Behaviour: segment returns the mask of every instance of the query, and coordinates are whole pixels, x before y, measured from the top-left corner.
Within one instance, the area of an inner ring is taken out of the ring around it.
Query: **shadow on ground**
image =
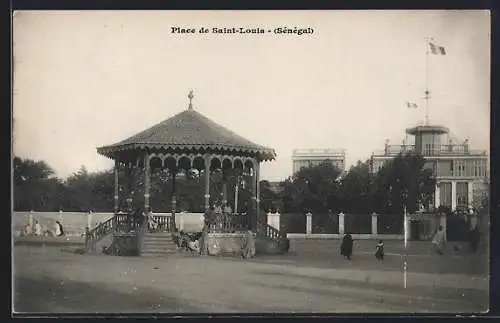
[[[138,291],[131,290],[127,293],[115,290],[111,287],[99,286],[88,283],[73,281],[62,281],[47,277],[34,278],[22,277],[16,277],[15,282],[14,311],[19,313],[112,313],[163,312],[177,313],[182,312],[203,312],[202,308],[192,306],[175,297],[161,294],[155,291],[142,288]]]
[[[489,307],[489,294],[485,291],[471,289],[459,288],[459,281],[456,288],[441,287],[409,286],[404,290],[403,284],[393,283],[372,282],[368,276],[364,281],[358,281],[346,279],[319,277],[283,272],[258,270],[253,272],[257,275],[276,277],[275,281],[281,278],[291,281],[300,282],[299,284],[278,284],[278,283],[262,285],[263,287],[280,289],[292,292],[302,292],[336,298],[341,298],[345,301],[350,301],[354,303],[376,305],[377,303],[391,311],[410,312],[409,308],[416,312],[435,312],[478,313],[485,312]],[[304,286],[322,286],[319,288],[313,288]]]

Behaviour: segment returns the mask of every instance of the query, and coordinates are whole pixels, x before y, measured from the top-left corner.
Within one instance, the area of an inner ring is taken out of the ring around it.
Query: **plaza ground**
[[[489,297],[488,258],[485,254],[472,255],[463,250],[456,251],[450,245],[444,257],[433,254],[431,245],[426,242],[413,243],[408,250],[407,288],[405,289],[402,268],[402,252],[404,248],[401,241],[386,241],[387,258],[381,263],[373,257],[374,241],[359,241],[352,262],[338,256],[338,241],[293,240],[290,254],[279,256],[262,256],[250,261],[226,257],[201,257],[184,254],[173,255],[167,258],[125,257],[86,254],[80,255],[66,251],[64,246],[33,246],[15,245],[14,250],[14,311],[19,312],[101,313],[106,312],[220,313],[319,312],[337,313],[414,312],[440,312],[479,313],[487,310]]]

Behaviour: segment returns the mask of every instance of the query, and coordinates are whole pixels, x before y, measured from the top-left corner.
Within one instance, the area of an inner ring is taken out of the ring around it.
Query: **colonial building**
[[[424,167],[432,169],[436,180],[436,185],[433,203],[425,208],[432,209],[441,206],[446,206],[454,210],[458,208],[469,208],[484,195],[488,193],[489,187],[488,156],[485,150],[470,149],[468,140],[458,142],[451,139],[449,129],[442,126],[423,125],[406,129],[407,139],[402,141],[402,145],[392,145],[386,140],[384,151],[373,153],[371,157],[371,173],[376,173],[385,163],[401,153],[411,152],[421,154],[427,162]]]
[[[315,166],[320,164],[325,161],[329,162],[343,172],[345,169],[345,150],[333,149],[294,149],[292,153],[293,173],[295,173],[303,167]]]

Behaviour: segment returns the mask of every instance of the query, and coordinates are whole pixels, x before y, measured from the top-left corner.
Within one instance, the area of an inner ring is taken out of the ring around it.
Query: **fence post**
[[[345,216],[343,212],[342,211],[338,214],[339,236],[342,238],[345,232]]]
[[[267,215],[267,224],[272,227],[278,230],[280,230],[280,215],[278,212],[274,213],[268,212]]]
[[[90,210],[87,215],[87,226],[89,229],[89,231],[92,227],[92,211]]]
[[[183,231],[184,229],[184,218],[186,214],[185,212],[180,212],[179,215],[180,219],[179,224],[179,231]]]
[[[306,215],[306,234],[308,235],[312,234],[312,213],[310,212],[309,211]]]
[[[378,216],[374,211],[371,216],[371,232],[372,236],[377,236],[378,234]]]
[[[275,227],[278,231],[282,231],[279,229],[281,229],[280,224],[280,212],[279,214],[277,210],[273,216],[274,216],[274,223]]]
[[[33,212],[35,211],[31,210],[28,215],[29,225],[29,226],[32,232],[34,223],[33,220]]]

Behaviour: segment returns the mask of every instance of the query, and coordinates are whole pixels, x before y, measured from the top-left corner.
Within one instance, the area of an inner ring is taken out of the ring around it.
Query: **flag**
[[[407,108],[418,108],[418,105],[416,103],[412,102],[407,102],[406,105],[407,103]]]
[[[429,45],[431,53],[435,55],[446,55],[446,51],[444,47],[440,46],[437,45],[431,42],[429,42]]]

